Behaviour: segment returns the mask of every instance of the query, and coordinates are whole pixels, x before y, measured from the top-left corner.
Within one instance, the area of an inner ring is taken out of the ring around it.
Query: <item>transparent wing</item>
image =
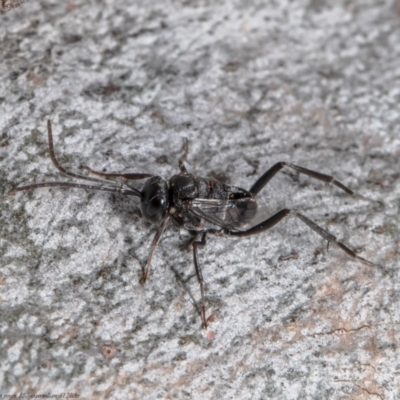
[[[238,230],[251,222],[257,212],[257,202],[252,198],[243,198],[241,199],[194,199],[191,203],[191,211],[198,217],[203,219],[208,222],[223,228]]]

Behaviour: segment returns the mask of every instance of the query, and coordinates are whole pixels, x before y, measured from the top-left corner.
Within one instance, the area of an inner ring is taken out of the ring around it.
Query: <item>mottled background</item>
[[[400,1],[389,0],[163,1],[86,1],[64,2],[31,0],[0,16],[0,315],[0,394],[77,394],[80,398],[183,399],[400,399],[400,272],[399,253],[400,161]],[[331,174],[367,199],[350,197],[338,189],[286,170],[278,174],[259,197],[272,213],[284,207],[296,207],[369,260],[380,264],[374,268],[352,260],[333,245],[327,250],[325,241],[292,217],[266,233],[248,238],[210,237],[206,248],[199,253],[206,285],[207,315],[212,317],[208,333],[203,331],[195,304],[200,298],[191,253],[186,251],[189,235],[169,229],[155,255],[151,277],[144,288],[138,282],[155,230],[141,219],[137,199],[80,190],[45,189],[6,196],[16,184],[59,178],[48,156],[45,120],[53,121],[56,151],[62,164],[84,174],[83,164],[105,171],[148,172],[168,177],[175,173],[185,137],[189,142],[188,168],[195,173],[248,188],[274,161],[288,161]]]

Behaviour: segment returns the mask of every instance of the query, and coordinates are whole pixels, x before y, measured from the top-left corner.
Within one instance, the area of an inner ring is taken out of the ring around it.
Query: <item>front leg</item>
[[[205,309],[204,288],[204,282],[201,269],[198,260],[198,254],[197,249],[199,246],[204,247],[206,244],[206,239],[207,231],[201,233],[201,241],[196,240],[192,242],[193,254],[194,263],[197,277],[200,288],[201,296],[201,313],[202,325],[203,329],[207,329],[207,325]]]
[[[155,249],[169,221],[169,217],[166,217],[161,223],[158,227],[155,235],[153,239],[149,255],[142,275],[140,279],[140,284],[144,285],[148,277],[151,265],[151,264]]]

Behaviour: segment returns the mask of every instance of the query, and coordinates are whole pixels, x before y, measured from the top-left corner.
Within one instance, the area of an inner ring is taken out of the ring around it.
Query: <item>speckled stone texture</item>
[[[166,1],[86,1],[64,2],[31,0],[0,16],[0,394],[75,394],[84,399],[400,399],[400,265],[399,260],[400,148],[400,1],[368,0]],[[203,332],[195,303],[201,299],[186,231],[167,230],[156,252],[148,283],[143,287],[138,283],[155,229],[141,219],[137,199],[81,190],[45,189],[6,196],[16,184],[61,179],[48,157],[45,120],[52,120],[57,155],[64,166],[85,175],[84,164],[103,171],[148,172],[168,177],[177,172],[184,138],[189,139],[188,169],[201,176],[213,177],[247,189],[273,162],[288,161],[332,175],[364,197],[352,197],[336,188],[288,170],[281,171],[259,195],[263,210],[272,213],[285,207],[298,209],[368,259],[380,264],[376,268],[354,261],[332,244],[327,251],[326,242],[293,216],[266,233],[248,238],[209,237],[206,248],[199,251],[206,292],[209,331]]]

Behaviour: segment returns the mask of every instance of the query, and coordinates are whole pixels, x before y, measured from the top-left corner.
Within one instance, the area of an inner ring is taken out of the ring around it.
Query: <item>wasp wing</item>
[[[237,199],[195,199],[191,201],[190,209],[196,216],[205,220],[206,221],[219,227],[231,230],[238,230],[251,222],[257,212],[257,204],[255,200],[249,196],[245,198]]]

